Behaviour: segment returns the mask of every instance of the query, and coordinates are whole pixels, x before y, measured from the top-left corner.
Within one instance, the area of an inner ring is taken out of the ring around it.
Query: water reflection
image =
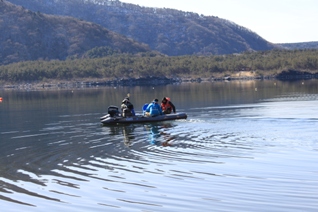
[[[168,146],[172,146],[172,142],[174,138],[174,136],[173,136],[167,132],[168,129],[173,127],[174,126],[170,123],[164,123],[160,124],[156,123],[152,123],[150,124],[144,125],[144,129],[149,132],[148,135],[149,135],[148,138],[150,144],[154,145]]]
[[[172,142],[175,137],[168,133],[168,130],[174,127],[173,123],[167,122],[163,122],[161,123],[156,123],[136,124],[132,124],[124,125],[126,124],[111,126],[103,126],[103,128],[109,129],[109,135],[112,136],[122,136],[123,140],[124,143],[126,147],[130,147],[135,143],[139,143],[141,140],[138,135],[140,135],[140,131],[144,131],[147,133],[144,133],[145,137],[144,140],[148,142],[143,144],[145,145],[149,145],[166,146],[171,146]],[[134,131],[139,131],[137,132]]]
[[[252,82],[216,83],[173,85],[152,89],[140,87],[111,89],[103,88],[96,90],[71,91],[20,92],[11,91],[1,94],[5,100],[0,105],[0,199],[2,207],[14,211],[42,211],[46,208],[63,211],[111,211],[115,209],[119,211],[191,211],[210,211],[212,206],[216,211],[258,211],[262,205],[261,211],[315,211],[317,207],[317,146],[318,142],[316,137],[318,124],[317,114],[318,94],[318,83],[307,82],[303,85],[292,83]],[[137,109],[142,107],[145,100],[163,96],[169,93],[178,111],[186,111],[189,119],[169,122],[108,126],[101,126],[98,119],[107,110],[107,106],[121,100],[129,90]]]
[[[129,126],[124,126],[122,127],[124,140],[124,144],[128,147],[130,147],[132,143],[132,142],[135,138],[134,131],[134,127],[135,129],[134,125],[127,125]]]

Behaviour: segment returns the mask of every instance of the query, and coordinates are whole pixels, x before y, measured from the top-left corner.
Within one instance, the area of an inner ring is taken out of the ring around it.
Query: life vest
[[[173,109],[171,104],[170,103],[170,98],[169,97],[165,97],[167,101],[166,104],[161,103],[161,106],[162,110],[166,111],[166,110],[170,109],[171,111]]]

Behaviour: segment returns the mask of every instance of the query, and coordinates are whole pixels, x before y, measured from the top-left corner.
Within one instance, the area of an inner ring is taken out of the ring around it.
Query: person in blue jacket
[[[148,112],[150,116],[155,116],[164,114],[162,112],[161,106],[158,103],[158,99],[154,99],[152,103],[150,103],[146,109],[146,112]]]

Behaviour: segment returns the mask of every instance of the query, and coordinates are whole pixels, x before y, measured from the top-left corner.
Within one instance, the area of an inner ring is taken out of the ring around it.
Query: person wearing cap
[[[170,100],[170,98],[166,97],[165,96],[162,100],[161,105],[162,110],[164,114],[170,114],[173,110],[173,113],[176,113],[176,110],[174,105]]]
[[[145,111],[147,112],[145,113],[149,113],[150,116],[155,116],[164,114],[162,112],[162,110],[159,104],[158,103],[158,99],[154,99],[152,103],[149,104]]]
[[[123,116],[124,117],[134,116],[135,115],[134,108],[133,104],[130,102],[128,97],[127,97],[122,101],[121,108]]]

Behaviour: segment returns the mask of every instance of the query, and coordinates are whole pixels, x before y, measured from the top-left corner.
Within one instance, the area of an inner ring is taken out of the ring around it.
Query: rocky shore
[[[0,83],[0,89],[28,89],[61,88],[78,88],[89,87],[110,86],[114,87],[121,86],[152,86],[173,84],[188,83],[198,83],[203,82],[222,81],[245,80],[272,80],[274,79],[284,81],[295,80],[318,79],[318,73],[314,73],[304,72],[292,70],[287,70],[289,71],[284,71],[277,75],[273,76],[260,76],[253,72],[241,72],[231,75],[223,77],[197,78],[190,78],[192,77],[184,78],[151,77],[146,77],[123,79],[102,79],[74,80],[66,81],[58,80],[60,81],[53,80],[49,82],[37,82],[10,84]]]
[[[220,78],[178,78],[156,77],[147,77],[143,78],[139,78],[119,79],[97,79],[79,80],[61,81],[63,80],[56,81],[56,80],[48,82],[38,82],[20,83],[14,84],[16,83],[0,85],[0,89],[46,89],[73,88],[96,87],[109,86],[113,87],[124,86],[153,86],[173,84],[188,83],[194,83],[218,81],[241,80],[251,80],[262,79],[260,78],[251,77],[237,78],[226,77]]]

